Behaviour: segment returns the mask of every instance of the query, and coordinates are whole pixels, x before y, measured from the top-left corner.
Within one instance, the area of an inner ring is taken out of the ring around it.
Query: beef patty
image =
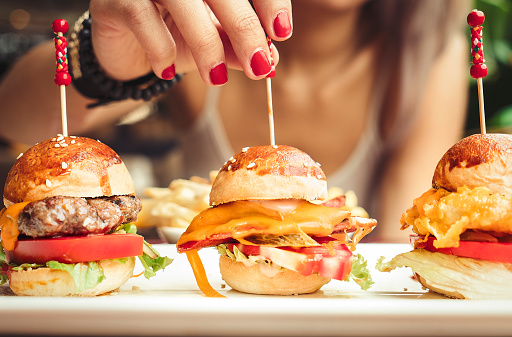
[[[60,196],[51,197],[29,203],[25,207],[18,217],[18,228],[20,233],[32,237],[43,237],[73,235],[102,234],[110,232],[119,225],[137,220],[137,216],[142,207],[139,197],[126,195],[127,196],[119,196],[92,198],[66,197]]]

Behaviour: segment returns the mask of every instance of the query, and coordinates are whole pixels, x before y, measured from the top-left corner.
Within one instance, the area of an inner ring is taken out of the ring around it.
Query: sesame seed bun
[[[130,257],[124,264],[118,260],[103,260],[99,262],[106,278],[96,286],[82,291],[77,291],[72,277],[67,271],[61,270],[55,270],[48,268],[41,268],[15,271],[11,271],[9,275],[9,285],[11,289],[16,295],[23,296],[76,296],[91,297],[99,295],[115,290],[124,284],[132,276],[135,265],[135,257]],[[84,269],[88,266],[83,263],[79,265]]]
[[[247,267],[243,263],[234,261],[230,258],[224,255],[220,257],[219,265],[223,280],[232,288],[238,291],[252,294],[275,295],[292,295],[312,293],[318,290],[324,285],[331,280],[315,274],[304,276],[297,272],[286,269],[280,272],[275,277],[269,277],[261,273],[258,265],[254,265]]]
[[[281,146],[261,146],[245,148],[226,162],[220,170],[213,183],[210,195],[210,205],[217,205],[239,200],[264,200],[285,199],[324,200],[327,196],[327,186],[326,177],[319,164],[312,160],[310,156],[304,152],[293,147],[280,145]]]
[[[60,136],[45,141],[32,147],[18,158],[8,174],[4,190],[4,205],[8,207],[16,203],[39,200],[52,196],[93,197],[134,194],[133,182],[127,169],[118,154],[105,144],[92,139],[81,137],[68,137]]]

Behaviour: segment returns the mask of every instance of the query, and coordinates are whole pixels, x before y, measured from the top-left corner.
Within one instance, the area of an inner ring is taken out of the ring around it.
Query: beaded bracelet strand
[[[158,78],[152,71],[148,74],[130,81],[119,81],[109,78],[101,69],[95,56],[91,40],[91,17],[89,11],[86,11],[75,24],[70,36],[68,43],[68,61],[74,87],[83,95],[89,98],[96,99],[96,102],[88,105],[88,109],[108,104],[112,102],[129,99],[149,101],[154,97],[162,93],[179,82],[184,74],[176,74],[174,78],[170,80],[165,80]]]

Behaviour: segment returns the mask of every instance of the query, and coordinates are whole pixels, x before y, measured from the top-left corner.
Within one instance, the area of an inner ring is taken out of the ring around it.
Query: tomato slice
[[[492,261],[506,263],[512,263],[512,243],[494,242],[464,241],[459,241],[459,247],[439,248],[434,247],[433,243],[436,238],[430,235],[428,239],[424,244],[424,247],[420,247],[432,252],[438,252],[446,254]]]
[[[55,238],[28,239],[18,240],[13,251],[5,250],[7,262],[16,264],[29,263],[44,264],[49,261],[55,261],[63,263],[76,263],[120,258],[134,256],[139,256],[143,254],[143,237],[135,234],[125,234],[94,235],[84,236],[71,236]]]
[[[319,273],[323,277],[340,280],[345,280],[350,273],[352,266],[352,253],[345,244],[337,241],[329,248],[323,245],[319,246],[305,247],[281,247],[259,246],[236,244],[227,244],[228,248],[232,250],[235,245],[244,255],[260,255],[269,260],[285,268],[296,271],[305,276],[315,273]]]

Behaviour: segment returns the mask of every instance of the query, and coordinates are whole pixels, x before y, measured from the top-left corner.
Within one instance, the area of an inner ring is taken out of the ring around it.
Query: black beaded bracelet
[[[74,87],[83,95],[88,98],[97,99],[97,102],[88,105],[87,107],[91,108],[122,100],[129,99],[149,101],[155,96],[165,91],[179,82],[184,74],[176,74],[174,78],[170,80],[164,80],[159,78],[152,72],[148,74],[130,81],[119,81],[109,78],[100,68],[95,56],[91,40],[91,16],[87,10],[75,24],[68,41],[68,61]]]

